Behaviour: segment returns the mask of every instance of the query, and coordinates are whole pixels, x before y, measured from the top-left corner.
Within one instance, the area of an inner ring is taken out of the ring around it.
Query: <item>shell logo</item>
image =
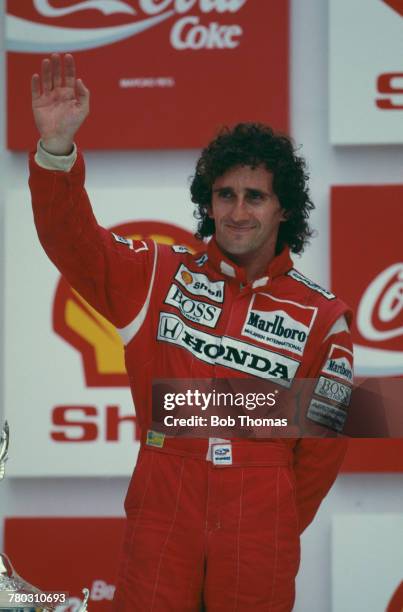
[[[85,382],[88,387],[127,387],[129,383],[125,368],[123,344],[113,325],[110,323],[93,308],[61,277],[56,289],[53,307],[53,330],[81,354]],[[190,232],[172,224],[160,221],[134,221],[110,228],[114,232],[119,235],[137,240],[144,238],[152,238],[158,243],[171,245],[180,244],[195,252],[200,249],[200,244]]]
[[[185,271],[181,273],[181,276],[184,282],[188,285],[192,283],[193,282],[193,278],[191,274],[187,271]]]

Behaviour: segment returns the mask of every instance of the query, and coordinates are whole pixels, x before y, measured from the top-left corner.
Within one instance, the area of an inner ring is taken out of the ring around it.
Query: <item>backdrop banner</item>
[[[330,134],[331,142],[336,145],[361,144],[386,144],[403,142],[403,124],[402,120],[403,100],[403,67],[401,58],[403,54],[403,3],[399,0],[373,0],[367,3],[360,0],[330,0],[329,19],[329,72]]]
[[[393,377],[398,378],[403,375],[403,265],[400,224],[396,221],[401,218],[401,204],[403,197],[403,185],[351,185],[333,187],[331,193],[331,267],[332,289],[352,307],[354,314],[353,333],[355,375],[364,379]],[[403,471],[403,440],[362,440],[351,443],[344,469],[355,471],[363,469],[369,471]]]
[[[48,517],[44,518],[5,518],[5,552],[12,560],[15,570],[32,584],[39,586],[42,591],[53,593],[53,601],[56,601],[56,593],[68,593],[70,604],[56,607],[57,612],[77,612],[83,599],[82,589],[85,585],[90,591],[88,607],[91,612],[101,612],[109,610],[115,589],[115,583],[118,567],[118,559],[122,542],[125,522],[124,518],[59,518]]]
[[[221,126],[247,120],[265,122],[282,131],[288,131],[289,0],[264,0],[143,0],[23,0],[8,0],[6,22],[8,93],[8,148],[16,150],[28,149],[35,138],[29,97],[20,93],[28,90],[31,74],[39,71],[41,59],[53,52],[74,52],[78,73],[91,91],[93,106],[90,117],[80,131],[79,144],[86,149],[198,148],[204,145]]]

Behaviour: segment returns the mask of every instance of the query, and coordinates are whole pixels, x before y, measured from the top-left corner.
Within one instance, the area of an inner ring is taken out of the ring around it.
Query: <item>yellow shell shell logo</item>
[[[181,276],[184,282],[188,285],[192,283],[193,282],[193,278],[191,274],[187,271],[185,271],[181,273]]]
[[[120,337],[112,324],[103,317],[61,278],[57,287],[53,307],[53,327],[55,332],[81,353],[85,380],[88,387],[125,387],[129,385],[125,368],[123,344]],[[119,235],[136,240],[140,240],[148,237],[161,244],[169,245],[180,244],[186,246],[193,254],[200,246],[191,233],[177,226],[160,221],[134,221],[110,229]],[[191,283],[194,278],[187,272],[184,282]]]

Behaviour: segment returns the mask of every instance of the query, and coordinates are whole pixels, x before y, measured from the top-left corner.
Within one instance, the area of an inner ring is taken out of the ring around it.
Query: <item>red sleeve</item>
[[[333,437],[319,438],[302,438],[298,441],[294,450],[294,468],[296,480],[297,503],[300,521],[300,529],[301,533],[311,523],[323,499],[329,491],[335,480],[345,455],[348,444],[347,438],[335,437],[335,432],[328,432]],[[328,381],[335,380],[347,394],[351,388],[352,382],[352,343],[349,330],[345,329],[332,334],[323,342],[318,357],[318,369],[317,374],[318,384],[321,379],[324,390],[328,385]],[[335,402],[323,396],[315,394],[313,401],[326,409],[326,405],[335,406]],[[344,403],[339,406],[340,410],[346,410],[348,406],[348,400],[344,399]],[[351,364],[351,368],[347,368],[347,364]]]
[[[99,226],[93,214],[89,199],[84,187],[85,173],[84,161],[80,154],[70,172],[47,170],[36,165],[33,152],[30,157],[30,177],[29,181],[35,223],[40,241],[48,256],[72,287],[78,291],[82,297],[102,315],[119,328],[125,327],[137,314],[145,302],[155,266],[156,250],[155,244],[150,240],[138,241],[126,240]]]

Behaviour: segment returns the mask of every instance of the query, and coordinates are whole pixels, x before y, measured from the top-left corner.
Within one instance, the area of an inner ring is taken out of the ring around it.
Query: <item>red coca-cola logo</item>
[[[34,0],[22,3],[18,0],[9,0],[7,22],[7,50],[28,53],[46,53],[57,50],[81,51],[100,47],[133,37],[166,21],[172,21],[172,26],[168,40],[171,47],[178,51],[208,49],[235,49],[241,44],[243,29],[239,23],[226,23],[225,17],[238,13],[248,0],[79,0],[64,2],[48,0]]]
[[[372,279],[365,289],[358,304],[356,319],[356,324],[359,335],[359,343],[355,344],[355,351],[356,361],[359,365],[357,375],[401,376],[403,372],[403,263],[394,263],[383,270]]]
[[[401,339],[403,335],[403,263],[396,263],[389,266],[374,278],[363,293],[357,312],[357,327],[363,338],[372,343],[381,343],[383,348],[400,348],[402,343]]]
[[[402,185],[335,186],[332,190],[332,288],[353,310],[352,334],[354,345],[354,368],[356,376],[403,376],[403,267],[400,224],[395,221],[401,218]]]

